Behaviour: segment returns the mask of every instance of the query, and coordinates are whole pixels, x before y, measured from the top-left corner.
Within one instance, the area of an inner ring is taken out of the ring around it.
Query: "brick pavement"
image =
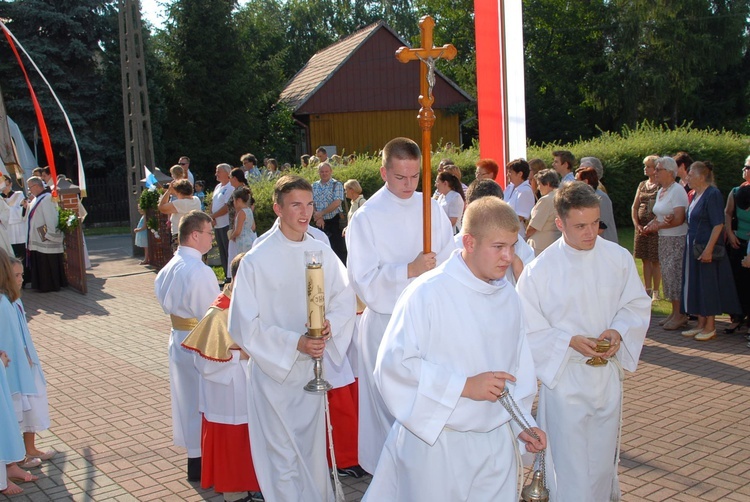
[[[35,471],[41,478],[39,482],[22,484],[26,492],[10,500],[219,500],[223,498],[187,482],[184,474],[185,452],[172,446],[167,360],[169,321],[156,303],[153,293],[154,272],[137,265],[138,260],[129,258],[129,237],[89,237],[88,242],[94,266],[89,275],[89,295],[83,296],[71,290],[43,295],[26,290],[23,297],[30,320],[30,328],[47,375],[52,422],[52,429],[40,435],[39,447],[56,448],[61,454]],[[679,501],[750,500],[750,351],[741,335],[724,335],[711,342],[700,343],[654,327],[650,332],[637,374],[627,376],[620,478],[625,501]],[[359,500],[369,481],[344,478],[347,501]]]

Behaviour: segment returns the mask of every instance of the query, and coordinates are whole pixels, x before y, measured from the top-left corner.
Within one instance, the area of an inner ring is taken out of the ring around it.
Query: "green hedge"
[[[594,139],[567,144],[530,145],[527,150],[528,158],[539,157],[552,166],[552,151],[560,149],[570,150],[578,159],[585,156],[595,156],[601,160],[605,169],[603,181],[612,200],[618,226],[631,226],[630,210],[637,186],[644,178],[642,170],[642,159],[649,154],[672,155],[680,151],[687,151],[694,160],[709,160],[714,163],[716,184],[724,194],[742,181],[740,170],[745,158],[750,152],[750,138],[731,132],[694,129],[688,125],[674,130],[646,123],[635,129],[626,129],[620,133],[605,133]],[[368,198],[384,184],[379,174],[380,158],[360,155],[351,165],[334,168],[333,177],[343,182],[349,179],[357,179],[363,187],[364,197]],[[271,226],[275,218],[271,203],[273,182],[263,182],[252,185],[256,204],[256,219],[259,235]],[[433,180],[441,158],[450,158],[463,172],[462,181],[468,185],[474,178],[475,164],[478,159],[477,146],[447,155],[442,153],[432,154]],[[317,170],[308,168],[297,172],[312,182],[318,179]]]
[[[686,150],[694,160],[709,160],[714,164],[715,183],[725,196],[732,187],[742,183],[741,168],[750,151],[750,138],[731,132],[695,129],[685,126],[672,130],[646,123],[633,130],[626,129],[621,133],[605,133],[594,139],[567,144],[549,144],[528,147],[528,158],[540,157],[551,166],[553,150],[563,149],[571,151],[577,159],[587,156],[594,156],[601,160],[605,168],[603,182],[612,201],[617,225],[632,225],[630,214],[632,203],[638,184],[644,179],[642,161],[645,156],[653,154],[663,156]]]

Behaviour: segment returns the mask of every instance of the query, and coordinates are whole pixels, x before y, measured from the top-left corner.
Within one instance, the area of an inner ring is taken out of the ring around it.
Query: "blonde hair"
[[[6,295],[11,303],[17,300],[20,296],[20,291],[14,275],[11,258],[3,249],[0,249],[0,293]]]
[[[346,189],[350,189],[354,191],[359,194],[362,194],[362,188],[359,182],[355,179],[348,179],[344,184],[344,188]]]
[[[171,175],[173,179],[178,180],[185,178],[185,173],[183,168],[179,165],[173,165],[170,169],[170,175]]]
[[[481,239],[487,236],[493,230],[503,230],[511,232],[518,232],[520,228],[520,223],[517,215],[510,205],[496,197],[482,197],[470,203],[467,208],[464,214],[462,227],[463,233],[471,235],[476,239]]]

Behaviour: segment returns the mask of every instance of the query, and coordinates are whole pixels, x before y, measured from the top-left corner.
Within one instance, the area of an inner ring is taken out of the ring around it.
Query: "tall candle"
[[[324,275],[322,265],[322,253],[319,251],[309,251],[305,252],[306,266],[306,271],[305,275],[306,279],[307,303],[308,331],[309,336],[314,337],[322,337],[322,331],[325,318],[325,294]]]

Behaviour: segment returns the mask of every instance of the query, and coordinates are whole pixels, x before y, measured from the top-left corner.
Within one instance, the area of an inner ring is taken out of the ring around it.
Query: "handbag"
[[[714,246],[712,254],[712,260],[718,260],[723,259],[726,255],[726,247],[718,244]],[[693,243],[693,257],[697,260],[701,256],[705,249],[706,245],[699,243]]]

